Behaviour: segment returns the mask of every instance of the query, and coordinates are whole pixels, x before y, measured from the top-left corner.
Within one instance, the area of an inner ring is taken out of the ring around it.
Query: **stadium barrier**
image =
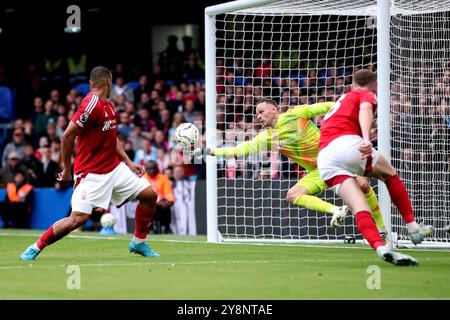
[[[69,214],[70,208],[70,201],[73,190],[74,189],[70,188],[60,191],[53,188],[34,188],[34,201],[30,224],[30,228],[44,230],[56,221],[65,217]],[[5,201],[6,195],[6,189],[0,189],[0,202]],[[3,225],[0,218],[0,227]]]
[[[72,188],[60,191],[53,188],[35,188],[34,203],[31,216],[30,227],[32,229],[45,230],[52,224],[58,220],[68,216],[70,211],[70,202],[73,190]],[[196,211],[197,233],[205,235],[206,233],[206,204],[204,195],[206,194],[206,180],[198,180],[196,186],[195,195],[196,193]],[[2,188],[0,190],[0,202],[5,201],[6,195],[6,189]],[[3,225],[1,218],[0,220],[0,229]],[[130,229],[131,231],[134,227],[134,223]],[[88,226],[89,221],[85,226]]]

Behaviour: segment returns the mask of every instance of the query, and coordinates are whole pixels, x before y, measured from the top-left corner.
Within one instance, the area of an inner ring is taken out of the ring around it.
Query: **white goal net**
[[[261,129],[255,121],[255,102],[261,98],[271,98],[278,102],[282,113],[298,105],[327,101],[336,101],[338,97],[349,90],[353,73],[361,68],[377,69],[377,54],[376,1],[366,0],[293,1],[284,0],[216,15],[214,20],[215,42],[215,72],[217,135],[217,147],[234,146],[255,136]],[[391,49],[391,131],[392,161],[408,188],[418,221],[436,226],[435,240],[447,242],[449,237],[442,228],[449,223],[450,180],[448,163],[450,122],[450,43],[448,1],[393,1],[391,9],[390,45]],[[286,193],[307,171],[275,152],[268,152],[240,158],[219,158],[217,166],[217,208],[218,230],[224,239],[293,241],[298,240],[330,241],[343,239],[348,236],[362,239],[351,217],[346,218],[345,226],[335,229],[329,227],[331,216],[291,205],[286,200]],[[391,224],[400,239],[407,239],[406,229],[397,211],[392,207]],[[340,206],[342,201],[328,189],[320,198]],[[311,119],[320,126],[322,117]]]

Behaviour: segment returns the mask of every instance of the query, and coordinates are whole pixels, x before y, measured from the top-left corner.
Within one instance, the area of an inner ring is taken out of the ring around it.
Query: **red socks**
[[[403,183],[398,176],[399,175],[395,175],[385,180],[385,183],[389,192],[392,201],[402,216],[405,223],[410,223],[416,221],[413,215],[413,211],[411,203],[406,189]]]
[[[135,222],[135,231],[134,236],[137,238],[141,239],[145,239],[150,229],[150,226],[153,220],[153,218],[155,211],[154,209],[150,210],[143,207],[139,204],[138,204],[136,209]]]
[[[379,233],[375,223],[370,212],[366,211],[360,211],[355,214],[355,218],[358,229],[374,250],[375,250],[380,246],[384,246],[384,244]]]
[[[51,225],[47,231],[43,233],[39,240],[37,242],[37,247],[41,250],[47,246],[53,243],[57,240],[55,236],[54,237],[53,225]]]

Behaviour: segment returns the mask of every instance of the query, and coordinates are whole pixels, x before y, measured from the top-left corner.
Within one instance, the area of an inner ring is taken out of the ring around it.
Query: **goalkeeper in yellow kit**
[[[298,106],[282,114],[279,113],[279,107],[273,99],[262,99],[256,103],[256,118],[265,130],[261,132],[251,140],[240,144],[235,147],[218,148],[210,150],[206,148],[203,153],[204,155],[241,157],[258,152],[278,151],[308,171],[308,174],[298,181],[287,193],[287,201],[295,205],[309,209],[333,215],[330,225],[336,227],[341,226],[349,210],[347,206],[338,207],[315,196],[323,192],[328,187],[320,177],[317,167],[317,160],[320,130],[311,120],[314,116],[326,114],[335,102],[318,103],[311,105],[304,105]],[[363,177],[358,177],[358,182],[365,195],[380,233],[385,233],[384,225],[375,192],[370,186],[367,179]],[[202,149],[198,148],[194,152],[194,157],[201,155]]]

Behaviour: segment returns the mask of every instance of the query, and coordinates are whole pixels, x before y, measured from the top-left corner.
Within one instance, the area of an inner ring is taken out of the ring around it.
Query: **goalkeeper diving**
[[[346,205],[339,207],[316,197],[329,187],[320,177],[317,167],[317,159],[320,136],[320,130],[311,119],[316,116],[326,114],[335,102],[327,102],[297,106],[280,115],[278,104],[274,100],[265,98],[256,103],[256,118],[265,130],[256,135],[252,140],[244,142],[234,147],[216,148],[211,150],[198,148],[193,152],[194,158],[202,155],[223,156],[228,157],[232,156],[237,157],[245,156],[259,152],[277,151],[302,167],[309,173],[299,180],[287,193],[287,201],[295,205],[320,212],[332,215],[330,226],[335,227],[342,225],[349,209]],[[376,194],[370,186],[367,177],[358,177],[357,181],[365,195],[373,217],[381,234],[385,237],[385,229]]]

